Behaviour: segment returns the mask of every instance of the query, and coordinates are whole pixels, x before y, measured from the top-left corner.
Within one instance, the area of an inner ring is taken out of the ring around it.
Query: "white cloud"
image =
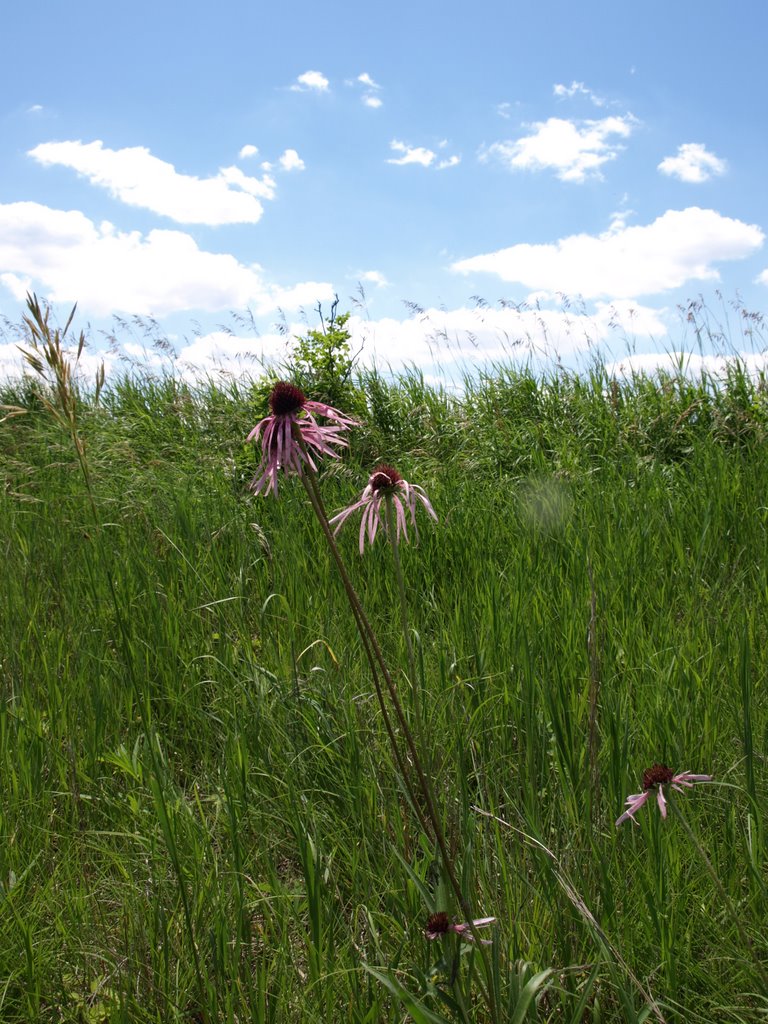
[[[509,119],[511,116],[511,103],[507,102],[500,102],[496,107],[496,111],[498,115],[505,119]]]
[[[16,345],[0,343],[0,381],[10,378],[13,379],[21,376],[24,372],[24,360]],[[0,420],[6,415],[0,408]]]
[[[597,95],[582,82],[573,81],[569,87],[562,84],[555,84],[553,87],[553,92],[556,97],[563,98],[572,98],[577,94],[587,96],[595,106],[601,107],[604,106],[606,101]]]
[[[645,306],[633,300],[619,299],[609,302],[597,301],[592,319],[598,326],[598,332],[601,338],[607,338],[613,329],[618,329],[630,337],[640,336],[658,339],[667,334],[667,325],[664,319],[667,310]]]
[[[701,183],[707,181],[713,176],[721,176],[727,171],[727,163],[712,153],[708,152],[703,144],[695,143],[687,143],[678,147],[677,157],[667,156],[659,164],[657,169],[663,173],[688,183]]]
[[[635,211],[626,206],[624,209],[618,209],[610,214],[610,231],[615,232],[623,229],[627,227],[627,222],[631,217],[635,215]],[[629,199],[628,195],[625,193],[621,200],[622,203],[627,203]]]
[[[382,87],[373,80],[371,76],[366,72],[365,72],[357,76],[357,81],[370,89],[378,90]]]
[[[611,376],[631,378],[635,374],[652,375],[660,371],[669,374],[676,375],[681,372],[689,377],[698,378],[704,373],[719,378],[726,378],[729,370],[738,364],[752,377],[768,369],[768,353],[742,352],[735,355],[704,355],[697,353],[678,351],[662,352],[633,353],[622,358],[606,364],[606,371]]]
[[[301,170],[305,170],[305,162],[299,157],[298,152],[294,149],[290,148],[285,150],[285,152],[280,156],[279,161],[281,167],[284,171]]]
[[[362,104],[371,109],[380,109],[383,105],[383,101],[376,93],[380,91],[381,87],[366,71],[357,76],[354,80],[349,79],[345,81],[345,85],[353,87],[359,85],[364,87],[365,91],[361,98]]]
[[[76,365],[76,377],[92,386],[103,362],[106,375],[108,375],[117,362],[117,358],[110,352],[94,351],[88,347],[84,348],[78,360],[76,346],[70,347],[65,346],[63,350],[71,365]],[[34,375],[34,373],[23,358],[17,344],[13,343],[1,343],[0,348],[0,380],[20,378],[23,374]],[[0,421],[5,413],[0,407]]]
[[[388,287],[389,283],[384,274],[376,270],[370,270],[354,275],[358,280],[365,283],[369,283],[374,285],[378,288]]]
[[[18,378],[24,373],[24,361],[16,343],[0,343],[0,381],[9,378]],[[5,414],[0,408],[0,420]]]
[[[659,311],[639,306],[619,307],[598,304],[595,314],[534,306],[481,308],[427,309],[417,317],[370,319],[355,315],[348,321],[353,346],[363,365],[398,368],[415,365],[427,369],[426,378],[437,384],[461,383],[464,372],[490,363],[534,356],[552,359],[582,352],[614,336],[617,325],[626,327],[632,337],[664,332]],[[217,330],[188,342],[170,362],[173,370],[192,380],[221,371],[239,376],[259,374],[263,365],[283,361],[291,348],[294,337],[305,333],[306,323],[289,323],[286,334],[269,333],[256,337],[244,337]],[[128,340],[120,346],[120,354],[153,371],[168,367],[169,358]],[[14,346],[0,346],[0,376],[19,373],[18,352]],[[100,356],[88,353],[87,374],[95,371]],[[431,366],[440,366],[438,376],[428,371]]]
[[[238,155],[240,159],[243,159],[255,156],[258,154],[258,149],[255,145],[249,144],[245,144],[241,149]]]
[[[390,158],[386,161],[391,164],[398,165],[418,164],[424,167],[429,167],[435,159],[436,155],[432,150],[421,147],[411,147],[398,140],[393,140],[390,144],[390,148],[395,152],[404,154],[397,158]]]
[[[265,365],[284,359],[292,347],[294,334],[303,333],[297,324],[296,329],[287,335],[277,334],[268,334],[255,337],[243,337],[220,331],[215,331],[196,338],[178,352],[175,367],[185,376],[198,377],[218,370],[240,377],[249,374],[256,376],[261,373]]]
[[[393,318],[374,320],[353,316],[348,323],[355,350],[362,348],[360,359],[367,365],[377,364],[397,368],[404,365],[454,367],[461,373],[461,367],[536,355],[548,358],[582,352],[614,336],[617,329],[633,337],[663,335],[666,330],[660,311],[633,303],[597,304],[595,313],[565,311],[561,308],[540,308],[536,306],[475,308],[463,307],[451,310],[428,309],[418,316],[401,320]]]
[[[390,144],[390,148],[395,152],[401,153],[403,156],[390,158],[386,161],[390,164],[401,166],[413,164],[417,164],[426,168],[434,165],[438,169],[443,169],[455,166],[460,162],[461,158],[457,155],[451,155],[435,164],[437,155],[433,150],[422,147],[412,147],[398,140],[393,140]],[[444,141],[439,144],[439,148],[443,148],[447,143]]]
[[[293,91],[303,92],[307,91],[324,92],[329,90],[329,81],[324,74],[318,71],[310,70],[298,76],[296,82],[289,88]]]
[[[760,228],[698,207],[690,207],[681,211],[669,210],[649,225],[628,227],[618,220],[607,231],[597,236],[582,234],[569,236],[551,244],[520,244],[453,263],[452,269],[464,273],[482,272],[495,274],[506,281],[523,283],[526,287],[592,298],[601,296],[618,297],[660,293],[692,281],[717,281],[720,276],[712,264],[719,261],[744,258],[762,246],[764,235]]]
[[[551,117],[545,122],[537,122],[529,126],[532,133],[515,141],[508,140],[495,143],[481,154],[481,159],[497,158],[510,169],[539,170],[553,168],[560,180],[581,183],[591,176],[601,178],[600,167],[615,158],[622,148],[612,137],[625,138],[629,136],[635,123],[631,115],[622,117],[614,116],[597,121],[591,120],[580,122]]]
[[[34,114],[39,113],[43,111],[43,106],[39,104],[34,104],[28,107],[26,112]]]
[[[275,182],[268,178],[259,179],[245,176],[237,167],[221,168],[216,176],[203,179],[177,172],[173,165],[154,156],[144,147],[132,147],[116,150],[106,148],[100,140],[89,143],[74,141],[43,143],[29,151],[29,155],[45,166],[58,165],[72,168],[84,176],[93,184],[106,188],[112,196],[129,205],[146,209],[181,223],[215,225],[242,223],[255,223],[262,217],[263,209],[259,199],[273,199]]]
[[[278,308],[291,309],[333,299],[334,290],[329,283],[305,282],[284,289],[268,282],[260,265],[240,263],[233,255],[200,250],[192,236],[177,230],[154,230],[143,236],[139,231],[120,232],[107,222],[96,225],[81,212],[57,210],[32,202],[0,204],[0,273],[4,284],[14,294],[31,284],[55,302],[79,302],[81,309],[94,315],[106,315],[116,311],[162,316],[173,311],[239,309],[252,305],[257,313],[271,313]]]
[[[236,165],[220,169],[219,176],[220,180],[228,185],[242,189],[245,193],[269,200],[274,198],[276,187],[275,180],[265,173],[260,179],[247,176]]]
[[[242,337],[222,331],[216,331],[198,337],[181,348],[175,357],[131,341],[118,341],[118,349],[113,352],[85,348],[78,363],[78,377],[87,383],[93,384],[97,370],[104,362],[107,380],[112,372],[125,372],[124,362],[150,372],[160,373],[169,371],[193,382],[218,374],[228,374],[238,379],[248,376],[255,377],[261,375],[265,366],[283,361],[289,353],[295,336],[301,334],[305,328],[297,323],[290,326],[288,334],[264,334],[257,337]],[[30,372],[16,344],[0,344],[0,380],[21,377],[24,372]],[[75,349],[64,350],[73,363],[77,354]]]
[[[23,301],[26,295],[33,290],[32,281],[31,277],[27,276],[23,277],[11,272],[0,273],[0,282],[11,294],[18,301]]]

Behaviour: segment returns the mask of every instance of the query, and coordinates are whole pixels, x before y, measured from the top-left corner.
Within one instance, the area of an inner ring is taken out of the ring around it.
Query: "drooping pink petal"
[[[417,541],[419,537],[415,513],[415,492],[414,485],[410,485],[407,481],[402,481],[402,485],[401,489],[404,497],[404,516],[406,508],[410,516],[411,524],[413,528]]]
[[[436,521],[438,521],[437,515],[426,494],[421,487],[414,485],[413,488],[418,498],[431,517]]]
[[[395,537],[398,542],[401,536],[408,540],[408,515],[417,538],[418,532],[415,513],[417,499],[422,503],[432,517],[437,521],[437,516],[422,489],[405,481],[395,469],[388,464],[382,463],[376,467],[358,500],[329,520],[339,528],[354,511],[363,508],[359,537],[359,544],[362,555],[366,535],[372,545],[383,517],[390,514],[385,503],[391,498],[393,514],[395,518]]]
[[[679,786],[684,786],[688,788],[693,788],[693,784],[697,782],[703,782],[712,781],[713,776],[701,774],[694,774],[689,771],[685,771],[674,775],[672,782],[674,788],[679,788]]]
[[[345,429],[355,426],[359,426],[359,421],[342,413],[338,410],[328,405],[316,401],[306,400],[303,407],[309,415],[314,414],[320,415],[341,427]]]
[[[338,459],[339,454],[336,448],[348,446],[342,433],[357,422],[323,403],[309,402],[298,387],[280,380],[274,386],[269,401],[272,413],[258,422],[248,435],[247,441],[257,441],[261,437],[262,460],[251,486],[256,493],[273,490],[277,496],[277,474],[279,470],[301,474],[304,465],[316,471],[314,456],[327,455]],[[320,414],[330,420],[330,424],[320,425],[312,413]]]
[[[667,818],[667,796],[665,792],[665,786],[669,786],[678,792],[683,793],[695,783],[712,781],[713,776],[701,774],[695,774],[687,770],[676,774],[664,764],[656,763],[650,768],[645,770],[643,774],[643,793],[631,795],[626,801],[627,808],[616,822],[617,826],[629,818],[634,819],[634,815],[646,801],[655,790],[657,804],[663,820]]]
[[[630,795],[625,802],[627,809],[617,820],[615,824],[617,826],[629,819],[635,820],[634,817],[635,813],[644,805],[647,800],[649,795],[649,790],[642,793]]]
[[[662,785],[658,785],[657,790],[657,802],[662,818],[666,820],[667,814],[666,798],[665,798]]]
[[[346,520],[356,511],[365,505],[365,502],[361,499],[349,506],[345,509],[338,513],[329,520],[329,525],[335,526],[334,534],[337,534]]]
[[[262,428],[273,420],[273,417],[269,416],[261,420],[251,431],[248,435],[246,441],[249,442],[258,438]]]
[[[359,547],[360,555],[362,555],[364,551],[365,537],[367,526],[367,520],[372,511],[372,507],[369,503],[364,509],[362,514],[359,535]]]
[[[381,517],[380,500],[375,495],[368,507],[368,517],[369,521],[368,536],[369,544],[373,544],[378,529],[381,522]]]
[[[402,532],[406,540],[408,539],[405,512],[401,501],[397,494],[392,495],[392,504],[395,508],[396,524],[396,534],[398,541]]]
[[[474,941],[474,936],[472,932],[472,925],[476,928],[485,926],[496,921],[496,917],[487,917],[473,920],[471,926],[468,922],[450,925],[450,930],[460,935],[467,941]],[[492,944],[492,940],[481,939],[480,943],[488,945]]]

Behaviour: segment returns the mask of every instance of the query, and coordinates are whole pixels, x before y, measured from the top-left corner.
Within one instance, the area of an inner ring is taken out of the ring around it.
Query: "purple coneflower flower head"
[[[447,913],[443,912],[436,912],[429,917],[425,930],[425,937],[429,940],[441,939],[452,931],[468,941],[475,941],[471,930],[472,926],[476,928],[488,925],[496,921],[495,917],[487,917],[473,920],[471,925],[467,923],[452,923]],[[480,940],[485,944],[491,944],[491,940]]]
[[[712,781],[712,775],[694,774],[689,771],[674,774],[672,770],[665,765],[657,763],[644,771],[642,780],[643,792],[631,795],[625,801],[627,808],[616,822],[616,827],[628,819],[635,821],[634,815],[647,801],[655,788],[657,803],[663,819],[667,817],[667,805],[663,787],[670,784],[677,792],[684,792],[684,788],[692,788],[694,783]]]
[[[333,446],[347,446],[347,441],[340,435],[357,422],[324,403],[308,400],[300,389],[289,383],[280,381],[275,384],[269,398],[271,414],[260,421],[248,435],[247,441],[257,440],[263,429],[261,464],[249,487],[256,493],[274,491],[276,496],[278,490],[277,475],[279,470],[301,474],[303,462],[309,464],[312,469],[316,469],[311,453],[339,457]],[[315,418],[318,414],[329,420],[330,424],[320,425]],[[299,438],[304,442],[306,452],[302,448]]]
[[[406,510],[408,511],[414,531],[418,534],[415,515],[417,502],[421,503],[436,522],[437,516],[425,492],[421,487],[408,483],[397,470],[387,464],[381,463],[373,470],[366,487],[357,501],[330,519],[330,525],[336,524],[335,534],[339,531],[347,519],[358,510],[363,509],[362,513],[359,537],[359,549],[362,556],[366,534],[370,544],[374,542],[377,530],[382,521],[382,504],[386,510],[387,497],[390,497],[395,515],[397,536],[398,541],[402,533],[407,540]]]

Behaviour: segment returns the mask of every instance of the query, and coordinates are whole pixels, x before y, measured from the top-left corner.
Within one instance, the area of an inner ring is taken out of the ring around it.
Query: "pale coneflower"
[[[496,917],[487,917],[474,920],[470,923],[452,923],[447,912],[438,912],[431,915],[428,919],[424,934],[427,939],[431,941],[441,939],[449,933],[455,933],[468,941],[475,941],[472,932],[472,928],[486,926],[496,921]],[[491,944],[491,940],[479,940],[485,944]]]
[[[330,524],[336,526],[335,533],[339,531],[348,518],[360,509],[363,509],[359,534],[359,549],[362,556],[366,535],[370,544],[374,542],[377,530],[382,521],[382,504],[387,505],[387,498],[390,498],[395,517],[397,541],[402,533],[407,540],[406,509],[410,514],[411,523],[418,536],[415,514],[417,502],[421,503],[436,522],[437,516],[424,490],[417,485],[411,484],[404,480],[398,471],[389,465],[382,463],[373,470],[366,487],[358,500],[329,520]]]
[[[675,774],[665,765],[657,763],[644,771],[642,780],[643,792],[628,796],[625,802],[628,807],[615,823],[617,827],[628,819],[635,821],[634,815],[647,801],[655,788],[657,802],[662,818],[667,818],[667,806],[664,790],[664,785],[669,785],[678,792],[684,792],[684,788],[692,788],[694,783],[712,781],[712,776],[703,774],[694,774],[689,771],[685,771]]]
[[[255,493],[274,491],[277,496],[278,487],[277,476],[279,470],[301,474],[303,462],[316,469],[311,453],[339,457],[333,446],[347,446],[347,442],[340,434],[358,423],[325,403],[308,400],[299,387],[279,380],[275,385],[269,397],[270,414],[259,422],[248,435],[247,441],[257,440],[263,429],[261,464],[249,487]],[[321,426],[315,419],[316,414],[322,416],[331,423]]]

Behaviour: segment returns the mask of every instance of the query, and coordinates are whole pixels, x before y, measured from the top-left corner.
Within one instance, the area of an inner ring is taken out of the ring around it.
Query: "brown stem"
[[[423,815],[411,783],[406,764],[401,754],[384,696],[375,658],[360,613],[359,601],[354,591],[350,594],[347,584],[351,587],[328,524],[324,509],[318,505],[316,492],[303,474],[301,479],[324,534],[331,545],[331,550],[342,578],[369,664],[380,709],[390,743],[411,802],[425,832],[429,832],[429,825]]]
[[[361,637],[367,637],[374,658],[385,681],[388,693],[416,773],[419,787],[427,809],[427,813],[449,882],[479,950],[486,974],[490,983],[491,971],[488,955],[473,921],[472,909],[461,888],[451,859],[432,793],[432,788],[424,772],[420,756],[401,704],[396,685],[385,662],[376,637],[355,590],[336,544],[318,486],[317,474],[307,460],[306,479],[302,472],[302,480],[340,573]],[[498,1020],[492,986],[480,983],[480,988],[493,1020]],[[309,456],[305,443],[298,430],[294,428],[294,436],[308,460]],[[393,731],[388,731],[398,763],[402,767],[402,757],[399,753]]]

